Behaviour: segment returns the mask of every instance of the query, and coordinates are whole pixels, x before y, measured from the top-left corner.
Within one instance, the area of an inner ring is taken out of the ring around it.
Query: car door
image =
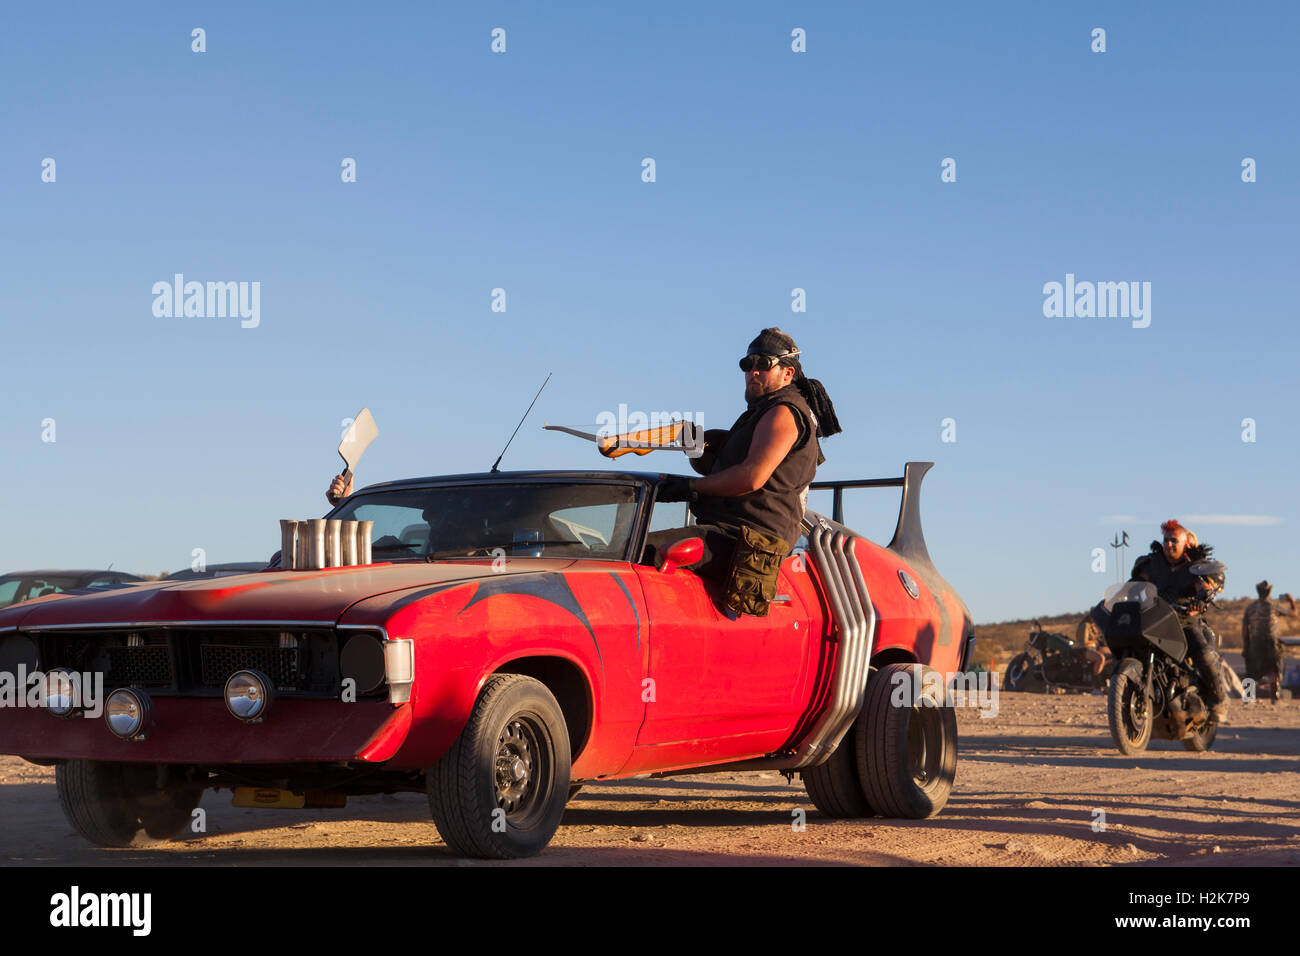
[[[646,716],[637,739],[637,750],[624,772],[708,763],[769,752],[784,744],[807,703],[803,698],[810,665],[809,619],[803,602],[788,578],[791,558],[782,567],[777,599],[766,617],[733,616],[719,610],[721,583],[681,569],[666,573],[645,565],[636,566],[648,612],[650,653]]]

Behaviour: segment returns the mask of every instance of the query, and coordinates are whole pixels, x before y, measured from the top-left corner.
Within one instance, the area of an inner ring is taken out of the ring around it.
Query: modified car
[[[814,805],[829,817],[925,817],[941,811],[953,784],[958,751],[952,698],[930,692],[970,662],[975,637],[969,610],[929,559],[919,517],[920,484],[931,463],[909,463],[902,477],[813,484],[834,491],[833,517],[807,511],[798,545],[781,567],[778,592],[767,617],[737,616],[719,608],[720,584],[683,568],[701,554],[698,537],[679,541],[654,566],[642,560],[647,531],[683,525],[684,505],[654,504],[662,474],[626,472],[495,472],[403,480],[366,486],[315,522],[282,522],[283,557],[261,572],[39,601],[0,611],[0,669],[38,674],[44,706],[0,708],[0,751],[55,766],[59,799],[70,822],[89,842],[118,848],[179,836],[206,788],[231,789],[238,806],[337,807],[359,794],[422,792],[447,847],[464,856],[507,858],[536,854],[553,838],[572,793],[585,782],[629,777],[765,769],[801,775]],[[843,526],[842,494],[863,487],[901,487],[902,500],[893,540],[883,547]]]

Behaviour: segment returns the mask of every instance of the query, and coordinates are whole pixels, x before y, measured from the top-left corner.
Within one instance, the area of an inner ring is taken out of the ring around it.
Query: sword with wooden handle
[[[637,430],[617,435],[599,435],[560,425],[544,425],[544,429],[564,432],[596,443],[601,455],[613,459],[631,453],[643,456],[654,450],[677,450],[685,452],[690,457],[696,457],[703,452],[703,431],[690,421],[679,421],[657,428]]]

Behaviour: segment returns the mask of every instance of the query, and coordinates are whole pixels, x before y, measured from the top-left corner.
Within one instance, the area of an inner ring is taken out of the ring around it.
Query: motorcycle
[[[1178,611],[1182,611],[1205,636],[1210,647],[1216,647],[1219,639],[1199,615],[1212,604],[1216,588],[1221,587],[1224,565],[1216,561],[1202,561],[1189,570],[1203,581],[1197,597],[1180,601],[1175,607],[1159,597],[1154,584],[1136,581],[1113,585],[1090,614],[1116,659],[1108,693],[1108,720],[1112,736],[1121,753],[1131,756],[1144,751],[1156,729],[1167,739],[1180,740],[1188,751],[1206,751],[1212,746],[1218,726],[1202,696],[1204,692]]]
[[[1002,690],[1040,692],[1061,690],[1089,692],[1106,688],[1110,670],[1108,664],[1099,675],[1094,671],[1085,649],[1064,634],[1044,632],[1039,621],[1034,620],[1023,651],[1011,659],[1004,675]]]

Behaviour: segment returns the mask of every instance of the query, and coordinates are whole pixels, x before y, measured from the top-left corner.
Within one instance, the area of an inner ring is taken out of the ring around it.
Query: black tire
[[[1204,752],[1209,750],[1212,746],[1217,733],[1217,722],[1211,717],[1205,723],[1200,731],[1182,738],[1182,743],[1185,749],[1195,752]]]
[[[876,815],[863,789],[858,773],[853,730],[852,726],[829,758],[822,764],[802,770],[801,775],[809,797],[817,810],[827,817],[836,818],[870,817]]]
[[[182,768],[168,768],[166,785],[159,790],[156,765],[119,763],[78,759],[61,762],[56,768],[56,789],[64,815],[82,837],[99,846],[121,848],[153,845],[174,839],[186,829],[202,796],[203,788],[186,782]]]
[[[547,846],[559,825],[570,791],[570,744],[562,711],[551,692],[538,680],[521,675],[499,673],[485,682],[467,725],[450,749],[427,773],[427,789],[432,817],[442,838],[456,854],[475,857],[509,859],[535,855]]]
[[[1143,664],[1137,658],[1126,658],[1115,667],[1109,686],[1107,711],[1109,727],[1113,738],[1120,752],[1129,757],[1144,752],[1151,738],[1154,722],[1154,716],[1150,702],[1145,700],[1145,686]],[[1139,707],[1144,713],[1140,716],[1136,711]]]
[[[1027,653],[1019,653],[1009,662],[1004,677],[1002,689],[1015,692],[1043,692],[1046,688],[1046,684],[1037,670],[1035,663]]]
[[[955,709],[945,700],[933,705],[906,695],[903,704],[895,706],[892,700],[896,686],[901,680],[910,691],[920,679],[923,687],[937,686],[942,694],[946,686],[941,678],[927,680],[924,675],[935,672],[926,665],[897,663],[884,666],[868,681],[864,709],[854,727],[855,756],[860,784],[869,804],[882,816],[920,820],[939,813],[948,799],[955,778],[958,744]]]
[[[1019,685],[1024,678],[1028,662],[1028,656],[1024,653],[1020,653],[1011,659],[1004,674],[1003,685],[1002,689],[1008,691],[1016,691],[1020,689]]]

